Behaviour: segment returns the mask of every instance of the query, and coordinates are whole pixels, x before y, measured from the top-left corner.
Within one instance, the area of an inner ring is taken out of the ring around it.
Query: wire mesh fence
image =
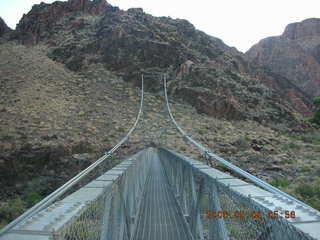
[[[110,164],[106,163],[97,167],[84,177],[61,196],[47,206],[31,215],[14,226],[8,234],[4,235],[2,239],[34,239],[41,237],[41,239],[68,240],[77,240],[116,239],[129,240],[134,231],[135,223],[144,186],[149,172],[150,164],[150,158],[154,156],[153,148],[143,150],[110,169]]]
[[[130,239],[134,226],[135,220],[141,199],[143,189],[148,173],[150,165],[150,158],[152,154],[152,149],[147,149],[142,151],[130,158],[131,162],[127,166],[121,164],[102,175],[107,179],[115,178],[115,181],[104,181],[101,177],[90,183],[87,188],[97,188],[104,185],[101,189],[99,188],[100,192],[97,197],[88,201],[84,202],[84,207],[65,225],[54,234],[56,240],[78,240],[113,239]],[[76,204],[78,202],[70,196],[62,200],[62,204],[71,201]],[[117,176],[115,171],[120,171],[125,169],[122,174]],[[80,202],[84,198],[79,198]]]
[[[240,239],[265,240],[278,239],[291,240],[314,239],[307,234],[299,230],[284,217],[279,215],[275,210],[274,212],[260,204],[248,195],[231,187],[226,182],[235,181],[239,181],[242,185],[237,188],[252,186],[251,184],[237,180],[231,176],[212,169],[201,163],[185,157],[163,148],[162,147],[159,151],[161,161],[165,169],[168,179],[190,228],[193,235],[194,239]],[[209,174],[210,171],[216,171],[216,178]],[[266,193],[271,194],[262,190],[260,190]]]

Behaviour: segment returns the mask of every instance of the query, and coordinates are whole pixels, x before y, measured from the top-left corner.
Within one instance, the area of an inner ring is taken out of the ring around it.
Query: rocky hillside
[[[219,39],[209,36],[195,28],[192,24],[185,20],[162,17],[154,17],[146,13],[141,9],[131,9],[124,11],[110,5],[103,0],[88,1],[70,0],[66,2],[56,2],[52,4],[45,4],[35,5],[29,13],[22,18],[14,34],[14,38],[27,45],[45,45],[48,49],[47,54],[51,59],[62,63],[72,71],[87,71],[90,65],[100,63],[108,70],[113,72],[122,77],[125,81],[132,82],[137,86],[140,73],[150,73],[169,72],[170,90],[173,95],[195,106],[200,113],[205,113],[215,117],[230,119],[251,119],[266,123],[296,121],[296,113],[311,115],[309,99],[298,89],[288,84],[279,90],[277,83],[278,79],[262,69],[256,75],[246,60],[244,55],[226,45]],[[145,83],[149,91],[161,91],[159,81],[150,80]],[[185,62],[189,62],[192,66],[186,75],[182,69]],[[267,77],[268,83],[264,82]]]
[[[277,73],[290,80],[295,85],[312,97],[320,96],[320,19],[312,18],[296,23],[289,24],[281,36],[265,38],[251,48],[246,54],[251,62],[260,64],[266,66],[271,71]]]
[[[138,97],[133,88],[125,88],[120,80],[106,71],[99,72],[99,66],[96,66],[95,71],[97,75],[93,78],[78,75],[65,69],[63,65],[54,62],[43,54],[42,50],[37,48],[29,49],[13,43],[6,43],[0,45],[0,141],[0,172],[2,185],[13,187],[12,194],[23,189],[26,185],[20,183],[28,183],[28,180],[43,176],[46,181],[54,181],[50,185],[58,185],[77,172],[80,168],[90,164],[90,160],[95,160],[101,151],[109,149],[116,140],[120,138],[133,120],[137,110],[135,102],[133,103],[130,96]],[[87,153],[85,160],[75,154],[80,154]],[[55,178],[58,171],[60,178]]]

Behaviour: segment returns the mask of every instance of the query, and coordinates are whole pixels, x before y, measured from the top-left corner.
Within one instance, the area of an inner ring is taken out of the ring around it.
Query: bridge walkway
[[[136,230],[134,236],[134,240],[164,240],[168,239],[185,240],[193,239],[184,218],[169,184],[164,169],[158,156],[158,154],[155,154],[152,161],[141,204],[140,211],[138,218]]]

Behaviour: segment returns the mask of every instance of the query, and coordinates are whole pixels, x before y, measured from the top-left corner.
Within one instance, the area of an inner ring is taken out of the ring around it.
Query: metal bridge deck
[[[189,231],[186,223],[169,184],[163,167],[157,153],[151,162],[150,173],[147,180],[142,200],[135,233],[133,239],[138,240],[151,240],[149,239],[158,240],[177,240],[182,239],[184,240],[193,239]]]

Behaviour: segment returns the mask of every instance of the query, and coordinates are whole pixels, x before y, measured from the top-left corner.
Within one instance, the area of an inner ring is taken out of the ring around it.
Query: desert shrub
[[[320,125],[320,97],[317,97],[313,99],[313,102],[316,107],[316,111],[314,115],[314,117],[308,119],[309,122],[314,123]]]
[[[268,183],[276,187],[287,187],[290,183],[288,179],[286,178],[280,178],[273,180]]]
[[[308,132],[303,133],[287,134],[286,136],[296,140],[299,140],[308,143],[316,144],[320,144],[320,132],[318,131],[310,131]]]
[[[316,131],[312,132],[308,132],[310,133],[303,134],[300,136],[300,140],[304,141],[305,142],[316,144],[320,144],[320,132]]]
[[[282,150],[286,151],[291,150],[300,150],[301,148],[301,146],[292,142],[282,147]]]
[[[9,222],[13,220],[23,213],[26,209],[26,208],[25,204],[23,200],[19,198],[17,198],[3,204],[2,205],[0,208],[0,227],[2,227],[9,223]]]
[[[295,194],[305,202],[311,206],[319,210],[320,210],[320,178],[317,178],[315,181],[307,183],[303,183],[299,185],[295,188]]]
[[[31,207],[40,201],[43,198],[36,192],[31,192],[27,194],[26,195],[23,200],[24,200],[26,207],[30,208]]]
[[[43,198],[36,192],[31,192],[26,194],[22,197],[16,197],[12,199],[8,200],[8,202],[2,203],[0,206],[0,228],[4,227],[6,225],[13,220],[18,217],[29,208],[30,208],[40,201]]]

